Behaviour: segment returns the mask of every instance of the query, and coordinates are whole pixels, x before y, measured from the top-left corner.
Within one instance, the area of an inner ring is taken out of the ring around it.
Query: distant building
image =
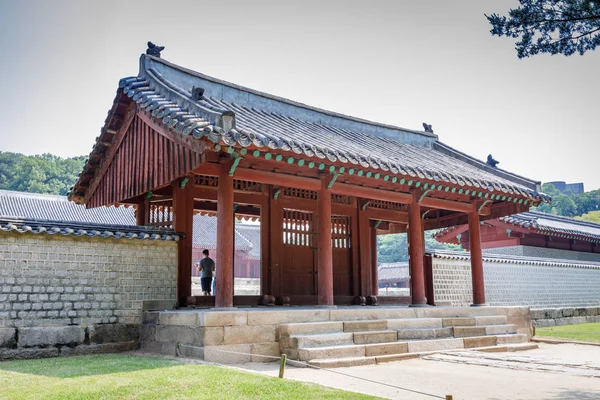
[[[546,182],[550,184],[551,184],[558,190],[562,193],[567,192],[565,191],[570,191],[575,194],[583,193],[584,191],[584,184],[582,183],[567,183],[563,181],[555,181],[551,182]]]

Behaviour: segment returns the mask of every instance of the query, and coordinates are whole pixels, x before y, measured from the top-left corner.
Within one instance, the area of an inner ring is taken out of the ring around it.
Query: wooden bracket
[[[337,178],[343,175],[344,174],[338,173],[337,173],[333,175],[333,177],[326,188],[331,189],[333,186]]]
[[[382,220],[378,220],[374,227],[375,229],[379,229],[378,228],[383,221]]]
[[[152,195],[152,191],[149,191],[147,194],[146,199],[149,199],[147,200],[151,199]]]
[[[273,195],[273,199],[276,200],[277,200],[277,199],[281,192],[281,189],[277,189]]]
[[[186,178],[183,179],[180,185],[180,188],[183,189],[184,189],[186,185],[189,180],[190,179],[186,177]]]
[[[421,203],[424,198],[425,198],[428,193],[433,191],[433,189],[428,189],[424,192],[423,192],[418,201],[419,205]]]
[[[364,203],[361,208],[362,211],[365,211],[368,206],[369,206],[370,202],[368,201]]]
[[[229,172],[229,176],[233,176],[237,167],[242,159],[244,158],[240,156],[234,158],[233,163],[231,167]]]
[[[478,209],[477,212],[480,213],[483,208],[484,208],[486,204],[493,202],[493,200],[485,200]]]

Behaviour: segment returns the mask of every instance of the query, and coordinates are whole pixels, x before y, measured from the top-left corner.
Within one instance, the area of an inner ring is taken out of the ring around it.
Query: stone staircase
[[[525,350],[537,348],[536,344],[531,344],[527,335],[517,333],[517,326],[508,323],[505,315],[487,316],[388,319],[372,320],[312,322],[282,324],[278,326],[278,335],[281,352],[286,354],[290,359],[304,361],[312,365],[329,368],[373,364],[418,357],[424,354],[441,351],[470,349],[489,352]]]

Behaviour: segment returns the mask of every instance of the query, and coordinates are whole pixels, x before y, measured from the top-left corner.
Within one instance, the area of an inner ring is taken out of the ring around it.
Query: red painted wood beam
[[[377,189],[340,183],[335,183],[332,188],[331,192],[335,194],[345,195],[358,197],[368,199],[395,202],[405,204],[409,204],[413,202],[413,196],[408,193],[404,193],[381,190]]]
[[[443,235],[436,238],[437,242],[447,242],[452,239],[455,239],[458,235],[463,233],[469,229],[468,225],[462,225]]]
[[[233,177],[229,175],[229,170],[231,166],[231,161],[220,165],[217,206],[217,269],[218,267],[217,275],[215,308],[228,308],[233,307],[234,281],[234,204]]]
[[[472,211],[473,207],[473,203],[464,203],[448,200],[434,198],[428,197],[424,197],[421,202],[421,206],[452,211],[468,213]]]
[[[321,187],[317,195],[318,209],[317,213],[318,229],[317,237],[318,243],[317,282],[318,280],[318,304],[329,306],[334,304],[333,289],[333,260],[331,210],[331,194],[328,188],[328,181],[324,177],[321,181]]]

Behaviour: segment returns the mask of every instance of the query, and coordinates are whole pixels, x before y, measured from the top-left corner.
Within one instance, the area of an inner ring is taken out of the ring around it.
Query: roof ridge
[[[243,86],[198,72],[168,61],[162,58],[152,56],[145,54],[141,54],[141,60],[148,58],[167,66],[188,74],[222,85],[269,99],[285,103],[289,105],[332,116],[370,125],[417,134],[438,140],[438,135],[429,132],[414,130],[397,126],[356,117],[341,113],[312,106],[296,101]]]
[[[34,198],[61,201],[69,202],[67,196],[58,195],[41,193],[27,192],[20,191],[6,190],[0,189],[0,195],[12,195],[17,196],[23,198]]]
[[[570,217],[553,214],[535,211],[529,211],[527,212],[520,213],[516,215],[523,214],[532,214],[535,216],[541,217],[558,221],[566,221],[580,225],[583,225],[593,227],[600,228],[600,223],[596,223],[592,221],[582,220],[577,219]]]

